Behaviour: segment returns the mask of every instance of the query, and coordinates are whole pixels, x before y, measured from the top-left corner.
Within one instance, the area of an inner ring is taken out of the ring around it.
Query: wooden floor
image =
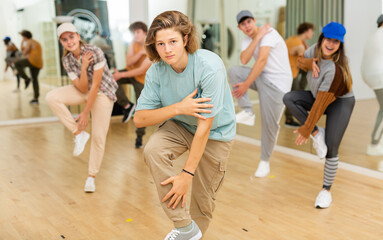
[[[83,186],[86,178],[89,152],[89,143],[80,157],[72,157],[73,144],[71,134],[59,123],[49,123],[20,126],[0,127],[0,133],[0,236],[0,240],[60,240],[64,239],[77,240],[146,240],[163,239],[172,226],[160,207],[153,182],[148,170],[142,159],[142,149],[134,149],[134,128],[131,121],[127,124],[120,123],[121,118],[113,118],[108,136],[104,162],[96,181],[97,191],[92,194],[83,193]],[[214,219],[204,239],[217,240],[321,239],[383,239],[383,181],[339,169],[332,191],[334,201],[329,209],[314,209],[314,202],[322,184],[323,164],[309,161],[292,156],[276,152],[272,156],[270,177],[255,179],[252,175],[258,163],[259,147],[236,141],[231,154],[225,182],[218,196]],[[149,127],[144,143],[154,129]],[[177,159],[177,168],[183,165],[182,159]]]
[[[33,92],[32,82],[27,89],[23,89],[25,88],[23,79],[20,84],[20,91],[16,92],[12,92],[16,87],[16,79],[0,81],[0,98],[1,106],[0,117],[0,121],[7,121],[17,119],[36,118],[40,118],[51,117],[54,115],[45,101],[45,96],[52,88],[48,87],[44,82],[45,81],[40,81],[40,90],[39,105],[33,105],[29,104],[30,100],[34,97]],[[72,108],[73,111],[76,112],[76,108]]]

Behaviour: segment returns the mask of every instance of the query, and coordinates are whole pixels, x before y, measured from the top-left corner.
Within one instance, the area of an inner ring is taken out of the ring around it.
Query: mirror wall
[[[240,46],[243,34],[236,27],[235,16],[240,10],[249,9],[254,15],[260,27],[264,22],[269,22],[286,38],[295,34],[295,30],[300,23],[305,21],[313,23],[316,27],[314,37],[308,44],[310,45],[316,42],[323,26],[332,21],[342,22],[347,30],[345,41],[346,53],[348,57],[353,78],[353,90],[357,100],[351,120],[340,147],[340,157],[341,161],[376,170],[383,170],[382,157],[376,156],[366,156],[366,148],[370,142],[371,134],[379,107],[372,90],[368,88],[361,78],[360,68],[364,45],[368,38],[376,29],[376,19],[382,12],[383,0],[375,0],[361,6],[355,1],[350,0],[340,1],[319,0],[311,1],[298,0],[276,1],[245,1],[241,0],[235,1],[216,1],[214,6],[208,6],[202,1],[196,0],[195,24],[216,21],[223,25],[220,32],[226,32],[227,27],[234,36],[234,52],[229,56],[228,51],[232,46],[228,44],[229,34],[221,34],[222,44],[215,44],[222,47],[220,54],[228,67],[235,65],[240,65],[239,60]],[[294,142],[296,136],[291,128],[284,127],[284,115],[281,120],[281,126],[278,145],[316,154],[311,142],[303,146],[296,146]],[[256,93],[252,92],[252,98],[256,115],[258,114],[255,127],[249,127],[245,125],[237,125],[237,134],[259,140],[261,134],[258,102]],[[325,126],[325,116],[317,123],[321,126]],[[356,15],[362,15],[363,19],[354,19]],[[251,62],[248,66],[252,66],[255,62]],[[284,5],[286,11],[282,12]]]
[[[32,88],[25,89],[22,81],[19,92],[12,92],[16,86],[16,79],[11,70],[0,71],[0,98],[1,104],[0,125],[15,120],[37,118],[48,119],[53,116],[44,99],[46,92],[55,87],[69,83],[60,66],[60,49],[55,33],[55,29],[59,21],[58,16],[71,15],[84,27],[84,38],[92,39],[96,31],[106,31],[108,41],[112,48],[110,55],[114,66],[121,69],[124,65],[126,49],[132,38],[127,28],[131,22],[141,20],[149,24],[157,14],[166,10],[178,10],[187,14],[193,21],[202,37],[202,46],[220,55],[227,66],[240,65],[239,59],[240,49],[243,33],[238,30],[235,17],[240,10],[248,9],[255,15],[258,26],[268,22],[285,37],[292,36],[298,24],[304,21],[312,22],[316,26],[314,37],[308,44],[314,44],[326,22],[335,20],[343,22],[347,30],[345,41],[354,83],[354,91],[357,101],[350,123],[340,148],[340,157],[342,161],[373,169],[379,169],[382,157],[372,157],[365,154],[378,109],[378,105],[373,92],[361,79],[360,68],[364,44],[370,34],[376,30],[376,18],[382,11],[383,0],[371,0],[368,4],[360,5],[358,1],[350,0],[339,1],[321,0],[306,1],[302,0],[218,0],[205,1],[201,0],[148,0],[142,1],[100,0],[79,1],[45,0],[1,0],[0,12],[4,23],[0,27],[0,37],[10,36],[18,48],[22,40],[18,32],[24,29],[30,30],[36,40],[43,44],[45,65],[39,75],[41,93],[39,106],[29,106],[29,101],[32,97]],[[282,116],[278,145],[296,149],[301,151],[314,153],[310,143],[303,146],[296,146],[294,142],[295,136],[292,129],[283,126],[284,120]],[[254,139],[260,139],[260,119],[257,92],[251,92],[251,96],[257,116],[255,128],[237,124],[238,134]],[[0,58],[5,59],[5,48],[3,44],[0,50]],[[74,16],[73,9],[84,9],[89,12],[79,12]],[[5,68],[4,61],[0,61],[0,70]],[[319,124],[323,126],[325,118],[322,118]],[[250,62],[249,67],[255,63]]]

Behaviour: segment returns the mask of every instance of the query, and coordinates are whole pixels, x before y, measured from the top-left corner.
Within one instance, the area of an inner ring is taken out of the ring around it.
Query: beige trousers
[[[92,120],[91,147],[90,151],[89,168],[88,173],[91,175],[96,175],[99,171],[100,166],[103,158],[105,147],[106,138],[109,127],[110,120],[113,107],[113,101],[107,97],[104,93],[98,92],[97,96],[91,110]],[[67,106],[70,105],[77,105],[86,102],[89,94],[83,94],[72,85],[62,87],[57,88],[49,92],[46,96],[46,101],[54,113],[67,129],[68,128],[72,133],[77,132],[77,124]]]
[[[180,203],[175,209],[167,208],[168,201],[160,204],[167,215],[174,223],[175,227],[183,227],[189,224],[192,218],[196,222],[203,234],[205,233],[210,223],[215,206],[215,201],[217,192],[222,185],[226,169],[228,159],[231,149],[233,141],[227,142],[212,140],[208,140],[205,150],[193,177],[191,195],[191,202],[190,207],[181,208]],[[144,159],[150,170],[156,186],[160,200],[170,191],[172,184],[162,186],[160,183],[168,178],[180,174],[173,167],[173,161],[177,159],[181,154],[190,149],[194,135],[188,131],[180,124],[170,120],[162,125],[150,138],[144,149]]]

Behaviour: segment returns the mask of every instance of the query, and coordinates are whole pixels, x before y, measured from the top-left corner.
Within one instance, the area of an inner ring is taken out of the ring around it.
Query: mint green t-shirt
[[[235,114],[233,101],[227,78],[225,66],[219,56],[212,52],[200,49],[194,53],[189,55],[188,63],[185,69],[182,73],[177,73],[168,64],[163,61],[153,64],[146,73],[145,84],[138,101],[136,111],[148,109],[156,109],[164,107],[180,102],[197,88],[198,89],[197,98],[209,98],[213,99],[209,103],[213,104],[212,113],[202,113],[200,114],[208,118],[214,117],[213,122],[209,136],[209,139],[221,141],[229,141],[233,139],[236,133]],[[177,115],[171,119],[180,123],[190,132],[195,134],[198,120],[196,117],[187,115]]]

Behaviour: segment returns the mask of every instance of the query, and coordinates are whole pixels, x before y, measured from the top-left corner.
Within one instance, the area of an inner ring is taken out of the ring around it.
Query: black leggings
[[[29,78],[25,73],[24,69],[25,67],[29,67],[31,72],[32,81],[34,92],[34,99],[38,99],[39,97],[39,86],[38,77],[40,69],[34,66],[30,63],[28,59],[22,59],[18,60],[14,63],[20,77],[24,79],[27,83],[27,81]]]
[[[338,98],[328,106],[325,112],[327,116],[326,120],[325,135],[325,142],[328,148],[324,170],[323,188],[329,190],[330,190],[336,175],[339,160],[338,153],[339,146],[349,122],[355,103],[355,97],[350,97],[348,98]],[[302,125],[305,123],[308,116],[308,111],[310,111],[314,103],[315,99],[310,91],[293,91],[285,94],[283,100],[286,106]],[[318,128],[315,125],[314,131]]]
[[[325,135],[325,140],[328,150],[326,158],[332,158],[338,156],[338,150],[342,139],[349,122],[354,106],[355,102],[355,98],[353,96],[348,98],[338,98],[332,103],[328,106],[325,112],[327,116],[326,120]],[[293,91],[285,94],[283,100],[286,106],[297,119],[301,124],[304,124],[308,116],[308,111],[310,111],[314,103],[315,99],[310,91]]]

